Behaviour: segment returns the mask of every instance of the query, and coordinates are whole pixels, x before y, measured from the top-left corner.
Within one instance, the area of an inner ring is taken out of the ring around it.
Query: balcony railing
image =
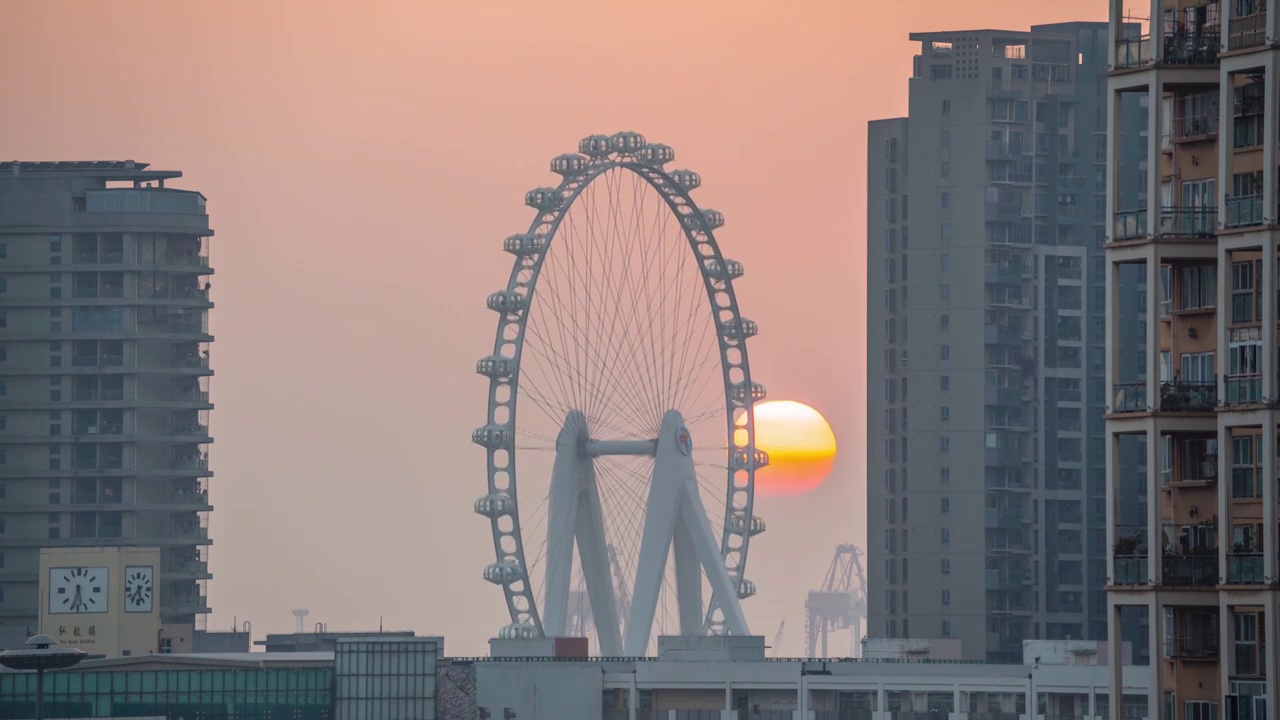
[[[1229,228],[1238,228],[1259,225],[1263,224],[1263,197],[1260,193],[1255,195],[1231,196],[1226,197],[1226,205],[1227,217],[1224,225]]]
[[[1176,633],[1167,635],[1165,643],[1165,653],[1168,658],[1189,659],[1213,659],[1217,657],[1219,652],[1218,634],[1213,629],[1209,627],[1206,620],[1205,626],[1198,628],[1191,628],[1191,632]],[[1211,622],[1217,622],[1216,617]]]
[[[208,436],[208,427],[198,422],[183,422],[179,423],[175,423],[173,427],[172,434],[178,436],[198,436],[203,437]]]
[[[94,435],[106,436],[113,435],[122,435],[124,431],[123,423],[101,422],[89,424],[73,425],[72,434],[77,436]]]
[[[1114,566],[1112,584],[1117,585],[1144,585],[1149,583],[1148,555],[1115,555],[1114,560]]]
[[[1206,207],[1179,207],[1172,206],[1161,208],[1159,234],[1166,237],[1183,238],[1196,238],[1213,237],[1216,233],[1217,209]]]
[[[1115,63],[1115,68],[1127,68],[1141,66],[1151,63],[1151,42],[1148,34],[1136,37],[1128,38],[1117,41]]]
[[[1232,375],[1225,378],[1226,393],[1225,404],[1230,405],[1260,403],[1262,398],[1261,383],[1261,375],[1254,375]]]
[[[1114,386],[1113,402],[1110,412],[1117,413],[1145,412],[1148,408],[1146,382],[1118,384]]]
[[[1261,584],[1265,582],[1264,562],[1262,553],[1229,553],[1227,559],[1227,582],[1231,584]]]
[[[1213,411],[1217,404],[1217,386],[1215,381],[1162,383],[1160,397],[1160,410],[1164,412],[1206,412]]]
[[[1163,62],[1171,64],[1211,65],[1218,62],[1218,53],[1221,43],[1221,32],[1218,26],[1207,26],[1192,30],[1180,30],[1175,26],[1166,26],[1163,53]]]
[[[87,389],[74,391],[72,398],[74,402],[114,402],[123,401],[124,394],[122,390],[98,390]]]
[[[1216,553],[1201,555],[1166,556],[1162,559],[1162,584],[1166,586],[1181,587],[1210,587],[1218,585],[1219,575],[1219,566],[1218,557]]]
[[[1115,212],[1113,219],[1113,228],[1111,240],[1116,241],[1139,239],[1147,237],[1148,233],[1147,221],[1148,213],[1144,208],[1139,210],[1130,210]]]
[[[88,355],[73,355],[72,362],[73,367],[119,367],[124,365],[124,356],[121,354],[92,354]]]
[[[1258,3],[1262,5],[1257,13],[1236,17],[1231,17],[1228,28],[1228,50],[1232,51],[1264,45],[1266,40],[1266,19],[1265,4]]]

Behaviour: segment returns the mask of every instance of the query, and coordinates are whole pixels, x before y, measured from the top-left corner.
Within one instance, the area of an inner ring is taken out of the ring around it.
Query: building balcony
[[[1236,553],[1229,553],[1227,557],[1227,584],[1263,584],[1265,580],[1265,566],[1263,554],[1254,552],[1240,552]]]
[[[1160,411],[1165,412],[1212,412],[1217,404],[1217,384],[1213,381],[1162,383],[1160,390]]]
[[[987,508],[985,512],[985,523],[987,528],[1010,529],[1017,529],[1022,527],[1022,525],[1028,522],[1026,512],[1019,510],[1001,510],[993,508]]]
[[[1182,632],[1167,632],[1165,642],[1165,656],[1170,659],[1191,660],[1217,660],[1219,653],[1219,644],[1216,614],[1206,614],[1174,619]]]
[[[1234,51],[1266,45],[1266,16],[1265,3],[1257,3],[1258,11],[1252,14],[1229,18],[1227,46],[1229,51]]]
[[[119,436],[124,434],[124,428],[123,423],[117,423],[99,422],[99,423],[80,425],[73,425],[72,430],[72,436]]]
[[[207,602],[207,597],[201,594],[162,594],[160,596],[161,602],[160,611],[162,615],[198,614],[211,612]]]
[[[1113,402],[1110,409],[1110,413],[1135,413],[1148,411],[1146,382],[1116,384],[1113,389]]]
[[[1230,375],[1225,378],[1225,385],[1226,395],[1224,402],[1227,406],[1255,404],[1262,402],[1261,376],[1253,373],[1253,375]]]
[[[1241,228],[1262,225],[1264,221],[1263,216],[1263,196],[1259,194],[1237,196],[1227,196],[1225,201],[1227,214],[1225,221],[1225,228]]]
[[[1151,64],[1153,59],[1151,54],[1152,46],[1150,35],[1142,35],[1123,39],[1117,41],[1114,65],[1115,69],[1124,69],[1138,67]]]
[[[1149,573],[1148,556],[1144,554],[1120,555],[1114,555],[1112,584],[1121,586],[1149,585]]]
[[[1221,46],[1221,27],[1208,25],[1183,31],[1177,24],[1165,28],[1164,44],[1162,61],[1167,64],[1188,65],[1212,65],[1218,63],[1218,53]]]
[[[93,354],[91,355],[76,355],[72,357],[72,367],[122,367],[124,364],[124,358],[123,354]]]
[[[1159,221],[1155,234],[1160,237],[1172,239],[1206,239],[1216,236],[1217,212],[1216,208],[1167,206],[1161,208]],[[1116,212],[1113,217],[1111,241],[1115,242],[1144,239],[1149,236],[1148,221],[1148,213],[1146,209],[1135,209]]]
[[[209,430],[208,426],[197,422],[180,422],[174,424],[171,431],[171,435],[180,437],[187,436],[191,436],[204,438],[209,436]]]
[[[208,562],[195,559],[188,560],[173,560],[164,562],[161,568],[162,572],[172,576],[188,576],[192,575],[203,576],[209,575]]]
[[[1162,560],[1162,572],[1161,585],[1173,587],[1215,587],[1219,580],[1219,563],[1217,553],[1197,555],[1165,556]]]
[[[124,264],[124,255],[123,251],[115,251],[81,250],[77,249],[72,252],[71,263],[77,265],[120,265]]]
[[[75,390],[72,395],[72,402],[124,402],[124,394],[123,390]]]

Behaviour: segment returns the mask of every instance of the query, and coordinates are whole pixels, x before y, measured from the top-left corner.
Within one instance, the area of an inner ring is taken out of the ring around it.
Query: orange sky
[[[249,618],[256,632],[292,630],[291,608],[305,607],[333,629],[408,628],[446,635],[451,654],[479,654],[505,614],[500,592],[479,578],[492,553],[486,523],[469,510],[483,488],[483,452],[467,441],[483,418],[486,381],[473,374],[474,361],[491,349],[494,320],[483,299],[503,284],[511,263],[499,243],[530,222],[522,193],[552,180],[545,163],[590,133],[633,129],[676,148],[679,161],[704,175],[697,201],[726,213],[720,245],[748,269],[737,289],[744,313],[762,327],[750,348],[754,374],[775,397],[813,404],[829,418],[842,451],[831,481],[807,496],[758,502],[770,530],[753,543],[749,573],[761,590],[745,607],[754,631],[772,638],[780,620],[789,618],[783,653],[802,651],[804,592],[821,581],[836,543],[863,540],[865,122],[903,113],[913,48],[908,32],[1106,18],[1104,2],[992,0],[977,4],[925,0],[908,6],[843,0],[602,2],[591,0],[106,2],[0,0],[0,157],[7,159],[134,159],[187,173],[180,185],[205,192],[214,227],[214,432],[212,629]]]

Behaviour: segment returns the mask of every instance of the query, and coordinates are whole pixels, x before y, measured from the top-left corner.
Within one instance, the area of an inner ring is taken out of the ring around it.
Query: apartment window
[[[943,620],[941,623],[941,633],[942,637],[951,637],[952,632],[951,628],[951,624],[949,620]]]
[[[950,205],[950,197],[948,192],[941,192],[939,198],[940,208],[945,209],[949,209]]]
[[[0,413],[0,431],[7,430],[7,416]]]
[[[1247,323],[1261,321],[1260,297],[1255,291],[1258,284],[1256,278],[1260,264],[1257,260],[1232,263],[1232,275],[1231,322],[1236,323]]]
[[[950,468],[947,466],[941,466],[940,469],[940,475],[939,479],[941,483],[948,483],[950,478]]]
[[[949,452],[950,447],[950,443],[949,436],[940,436],[940,450],[943,452]]]
[[[886,161],[890,163],[895,163],[897,159],[897,138],[888,138],[886,141]]]
[[[1259,627],[1263,621],[1263,615],[1254,613],[1242,612],[1234,615],[1234,650],[1235,662],[1234,675],[1243,676],[1265,676],[1265,662],[1263,657],[1259,652]]]
[[[950,575],[951,571],[951,564],[949,558],[942,558],[940,562],[942,575]]]
[[[949,271],[951,268],[951,257],[949,253],[943,253],[939,255],[940,263],[940,269],[943,271]]]
[[[940,317],[940,331],[949,331],[949,314],[942,314]]]
[[[949,590],[941,590],[941,604],[944,606],[949,606],[951,603],[951,596]]]
[[[7,328],[7,313],[0,310],[0,328]]]
[[[951,540],[950,535],[950,530],[947,528],[942,528],[940,532],[940,536],[941,544],[945,545],[949,545]]]
[[[7,259],[7,243],[0,243],[0,259]]]
[[[1253,435],[1245,435],[1232,438],[1232,498],[1252,498],[1261,497],[1260,473],[1256,463],[1259,436]]]
[[[950,390],[950,379],[949,375],[940,375],[940,390],[945,392]]]
[[[1186,701],[1184,705],[1184,720],[1218,720],[1218,703],[1215,701],[1209,701],[1198,700],[1194,701]]]
[[[1183,267],[1179,269],[1180,302],[1179,309],[1202,309],[1215,307],[1215,268],[1212,264]]]
[[[945,222],[940,224],[939,231],[942,245],[948,245],[951,238],[951,228],[950,224]]]
[[[946,115],[950,114],[951,110],[951,105],[950,100],[945,99],[941,101],[941,114]]]
[[[950,147],[950,134],[948,130],[942,130],[940,137],[941,147]]]
[[[7,393],[7,385],[5,380],[0,379],[0,396],[5,396]]]
[[[950,502],[948,497],[942,497],[940,500],[940,511],[944,514],[950,513]]]
[[[1180,360],[1182,381],[1188,383],[1212,383],[1214,379],[1214,352],[1206,352],[1202,353],[1182,353]]]
[[[945,361],[949,360],[950,356],[949,349],[949,345],[944,344],[940,346],[940,359]]]
[[[950,410],[949,406],[940,406],[940,418],[942,422],[948,422],[950,419]]]
[[[885,190],[889,193],[897,194],[897,168],[886,168],[885,173]]]
[[[950,163],[946,161],[942,161],[940,165],[940,176],[943,178],[950,178]]]
[[[1259,327],[1250,327],[1229,330],[1228,375],[1226,379],[1227,403],[1254,402],[1261,400],[1260,365],[1261,339]],[[1212,356],[1208,361],[1212,370]]]

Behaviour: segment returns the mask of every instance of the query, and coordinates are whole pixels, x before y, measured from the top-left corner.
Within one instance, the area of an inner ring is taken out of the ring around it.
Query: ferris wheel
[[[754,513],[754,472],[768,463],[767,454],[755,448],[754,404],[766,397],[764,387],[751,379],[746,344],[757,326],[740,315],[732,282],[744,274],[741,263],[723,257],[712,233],[725,222],[721,212],[699,208],[688,194],[702,182],[695,171],[665,169],[675,152],[632,131],[583,138],[576,153],[554,157],[550,168],[562,178],[557,186],[532,189],[524,199],[537,213],[527,232],[506,238],[502,248],[516,258],[506,288],[489,296],[486,305],[499,316],[493,353],[478,362],[476,371],[489,379],[487,419],[471,438],[487,451],[488,488],[473,509],[490,520],[496,562],[485,568],[483,578],[503,589],[510,617],[501,637],[557,637],[590,623],[602,656],[646,655],[657,635],[749,634],[740,602],[756,591],[745,575],[750,541],[766,527]]]

